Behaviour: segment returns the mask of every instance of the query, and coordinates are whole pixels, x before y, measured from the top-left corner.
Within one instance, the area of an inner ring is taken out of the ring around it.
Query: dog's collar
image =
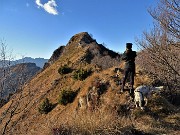
[[[140,91],[135,91],[133,92],[138,92],[143,93]]]
[[[143,92],[139,91],[135,91],[133,92],[138,92],[142,94],[143,97]]]

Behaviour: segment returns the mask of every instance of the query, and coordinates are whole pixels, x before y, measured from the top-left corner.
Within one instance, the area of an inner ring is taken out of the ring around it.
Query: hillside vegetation
[[[122,77],[123,67],[123,62],[120,61],[120,55],[106,48],[102,45],[97,43],[86,31],[73,36],[66,46],[58,48],[46,65],[41,73],[37,74],[31,81],[23,86],[23,90],[12,96],[9,102],[0,109],[0,130],[2,134],[18,135],[22,134],[35,135],[44,135],[85,134],[89,135],[94,134],[117,134],[132,135],[136,134],[140,135],[149,134],[180,134],[180,115],[178,107],[170,103],[161,93],[157,94],[153,94],[145,111],[135,108],[134,104],[131,99],[127,90],[122,94],[117,94],[117,92],[120,88],[119,82]],[[135,81],[135,87],[144,84],[150,85],[154,82],[150,77],[137,66]],[[84,103],[84,106],[80,106],[79,101],[85,97],[90,96],[92,100],[88,104]],[[121,68],[118,78],[116,75],[115,68]]]

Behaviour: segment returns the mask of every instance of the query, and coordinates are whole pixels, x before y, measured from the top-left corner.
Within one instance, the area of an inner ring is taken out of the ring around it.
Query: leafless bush
[[[155,20],[156,22],[153,29],[149,32],[144,32],[141,40],[138,39],[137,42],[141,50],[139,53],[137,60],[138,65],[139,65],[150,75],[156,79],[160,80],[162,82],[167,85],[171,93],[172,92],[176,91],[177,93],[180,88],[180,55],[180,45],[179,38],[180,40],[179,29],[179,23],[180,19],[179,17],[180,13],[179,6],[179,0],[161,0],[157,8],[149,10],[150,13]]]
[[[22,65],[18,67],[18,75],[15,75],[12,70],[11,65],[12,67],[11,61],[13,60],[12,53],[7,49],[7,45],[5,41],[3,40],[4,41],[0,41],[0,62],[1,66],[0,73],[1,76],[0,81],[0,99],[2,99],[6,100],[6,103],[8,101],[10,96],[12,96],[12,92],[17,92],[18,90],[19,94],[17,96],[16,100],[12,99],[9,104],[3,111],[4,112],[0,114],[0,134],[5,135],[3,134],[8,134],[18,122],[18,120],[16,121],[11,120],[20,113],[24,111],[29,103],[29,101],[24,107],[20,106],[21,101],[28,96],[29,96],[29,92],[27,95],[22,95],[22,91],[25,80],[27,81],[28,76],[25,71],[25,65]],[[9,97],[5,97],[5,95],[7,96]],[[12,125],[12,121],[14,122]]]
[[[1,40],[0,47],[0,76],[1,74],[0,82],[0,98],[3,98],[4,96],[4,92],[6,91],[6,87],[8,84],[6,83],[9,83],[5,80],[7,80],[7,77],[10,73],[11,72],[10,69],[12,57],[12,53],[8,51],[7,46],[5,40]]]
[[[160,0],[160,2],[158,6],[154,9],[149,9],[149,12],[152,17],[160,24],[161,28],[165,31],[171,36],[173,37],[169,38],[174,41],[179,41],[180,35],[180,17],[180,10],[179,6],[180,0]],[[178,47],[180,46],[178,45],[177,45]]]
[[[178,87],[178,81],[180,78],[180,65],[179,67],[180,59],[180,55],[179,53],[180,49],[177,47],[164,42],[162,35],[161,35],[158,37],[163,39],[158,43],[158,40],[151,37],[155,37],[158,38],[157,34],[155,31],[154,33],[148,34],[149,33],[144,33],[145,35],[145,39],[142,40],[144,41],[139,42],[139,44],[143,49],[139,54],[138,58],[137,59],[137,63],[142,67],[150,74],[154,77],[161,80],[170,86],[172,83],[175,88]]]
[[[98,57],[94,57],[94,59],[92,61],[93,64],[95,64],[103,69],[105,69],[115,66],[119,66],[120,60],[117,58],[111,58],[111,57],[107,55],[108,56]]]

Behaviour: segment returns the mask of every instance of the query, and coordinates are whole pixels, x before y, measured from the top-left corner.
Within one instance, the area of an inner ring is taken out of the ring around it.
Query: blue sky
[[[93,35],[93,38],[97,40],[98,43],[105,43],[108,48],[117,52],[123,52],[125,48],[125,42],[131,42],[134,44],[133,49],[137,49],[135,42],[135,37],[141,37],[143,30],[148,30],[152,27],[153,23],[152,18],[147,11],[148,8],[153,7],[157,5],[157,0],[0,0],[0,40],[5,39],[7,44],[9,48],[13,50],[13,54],[15,54],[17,58],[24,56],[36,58],[37,57],[50,58],[54,50],[61,45],[66,45],[70,38],[75,34],[82,32],[87,32]]]

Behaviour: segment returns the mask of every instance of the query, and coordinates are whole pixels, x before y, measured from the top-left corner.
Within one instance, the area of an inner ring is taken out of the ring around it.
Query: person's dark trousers
[[[122,84],[121,91],[125,90],[124,89],[125,83],[127,79],[129,73],[130,77],[130,86],[131,84],[130,90],[130,94],[133,95],[134,93],[133,84],[134,86],[134,78],[135,72],[135,68],[125,68],[124,71],[124,76],[122,80]]]

